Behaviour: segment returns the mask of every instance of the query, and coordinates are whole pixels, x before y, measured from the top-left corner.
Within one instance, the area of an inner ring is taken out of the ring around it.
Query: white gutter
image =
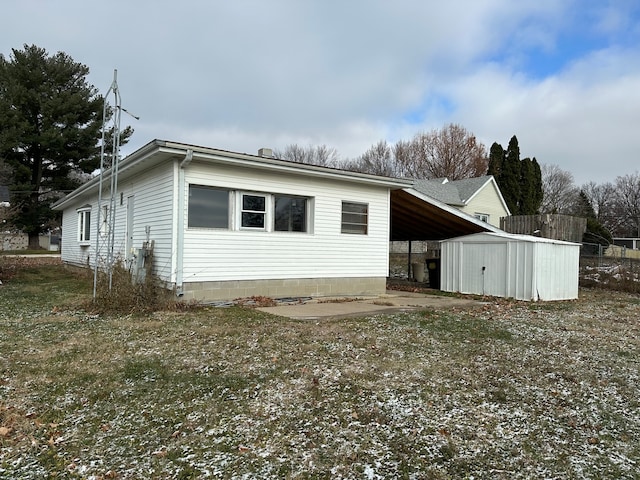
[[[177,207],[177,231],[175,236],[176,240],[176,293],[181,297],[183,290],[184,247],[185,219],[186,188],[185,173],[185,168],[190,164],[193,159],[193,149],[188,149],[184,158],[181,162],[178,168],[178,186]]]

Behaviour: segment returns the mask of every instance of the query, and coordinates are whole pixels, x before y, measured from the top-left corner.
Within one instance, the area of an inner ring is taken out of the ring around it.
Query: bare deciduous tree
[[[401,170],[409,176],[416,178],[447,178],[451,180],[455,180],[486,175],[488,163],[487,152],[485,146],[477,141],[476,137],[459,124],[449,124],[441,129],[418,134],[407,144],[402,144],[400,151],[402,155],[396,157],[401,165]]]
[[[609,182],[601,184],[597,184],[592,181],[583,185],[581,189],[585,194],[591,205],[595,214],[597,220],[606,228],[611,232],[615,232],[618,228],[620,223],[617,215],[615,211],[616,207],[615,203],[616,197],[615,190],[615,186]]]
[[[394,160],[391,148],[386,141],[382,140],[369,149],[351,164],[351,170],[360,172],[392,177],[398,175],[397,164]]]
[[[620,233],[627,235],[636,235],[640,238],[640,175],[638,172],[617,177],[615,184],[616,198],[615,202],[617,213],[622,223]]]
[[[541,213],[547,213],[570,214],[576,202],[579,191],[575,186],[573,176],[570,172],[563,170],[557,165],[544,164],[541,166],[542,180],[543,200],[540,209]]]
[[[290,144],[283,150],[274,150],[274,157],[301,163],[323,166],[335,166],[338,162],[338,153],[336,149],[325,145],[302,147],[296,144]]]

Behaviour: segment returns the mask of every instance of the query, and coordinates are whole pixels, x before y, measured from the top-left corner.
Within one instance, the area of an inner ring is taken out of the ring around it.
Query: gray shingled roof
[[[5,202],[9,202],[10,200],[10,195],[8,187],[3,185],[0,185],[0,203]]]
[[[473,195],[489,180],[490,176],[482,176],[473,178],[450,181],[443,183],[446,179],[424,180],[416,180],[414,184],[414,188],[421,193],[427,195],[448,205],[455,206],[464,206],[469,199]]]

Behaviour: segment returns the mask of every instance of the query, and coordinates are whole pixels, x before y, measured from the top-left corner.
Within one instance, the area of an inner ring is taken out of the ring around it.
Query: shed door
[[[507,244],[474,244],[470,243],[464,245],[464,256],[463,277],[461,280],[462,292],[469,293],[504,296],[506,291],[507,278],[506,280]]]

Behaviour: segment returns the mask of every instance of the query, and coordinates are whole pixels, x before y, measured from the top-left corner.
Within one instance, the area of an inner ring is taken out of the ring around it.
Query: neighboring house
[[[114,254],[124,262],[131,262],[136,251],[149,239],[154,243],[152,272],[187,299],[222,300],[261,295],[269,297],[384,294],[388,269],[392,190],[410,187],[413,182],[273,159],[267,149],[258,156],[158,140],[154,140],[120,162],[116,196],[103,195],[102,205],[98,204],[100,180],[96,177],[53,205],[54,209],[62,211],[62,261],[79,265],[95,265],[97,253],[101,255],[100,241],[110,233],[114,234]],[[107,226],[109,198],[115,198],[115,221]],[[111,175],[106,171],[101,185],[109,185]]]
[[[414,185],[415,190],[446,204],[454,207],[476,218],[496,227],[500,228],[500,218],[509,216],[510,212],[493,176],[489,175],[480,177],[450,181],[446,179],[424,180],[416,180]]]

